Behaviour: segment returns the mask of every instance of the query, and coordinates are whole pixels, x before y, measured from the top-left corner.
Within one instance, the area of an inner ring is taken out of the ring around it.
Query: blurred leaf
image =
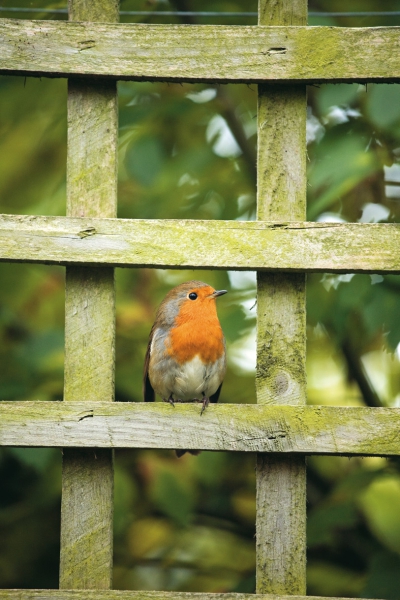
[[[132,515],[136,505],[137,499],[137,490],[134,482],[127,472],[127,471],[119,467],[119,464],[117,463],[114,470],[114,531],[117,534],[124,530],[128,524],[132,519]]]
[[[49,467],[49,462],[53,459],[54,455],[54,448],[10,448],[9,452],[16,457],[25,465],[30,466],[34,468],[38,471],[44,471]]]
[[[331,502],[318,508],[310,513],[307,522],[307,543],[309,547],[324,545],[334,545],[336,534],[339,530],[343,530],[349,528],[354,527],[358,521],[358,516],[355,507],[351,501],[335,502]]]
[[[232,496],[232,503],[233,509],[236,514],[242,520],[250,524],[254,524],[256,519],[256,501],[255,494],[248,490],[239,490]]]
[[[174,532],[170,523],[164,519],[146,518],[134,522],[130,527],[128,533],[128,543],[130,552],[134,558],[142,558],[146,556],[153,557],[159,556],[164,550],[172,544]]]
[[[338,596],[355,597],[359,596],[364,582],[364,578],[360,573],[356,574],[352,569],[348,569],[326,562],[318,561],[313,561],[313,563],[308,565],[307,574],[307,586],[310,594],[314,595],[317,589],[318,593],[325,596]]]
[[[392,84],[373,84],[368,86],[367,103],[366,102],[367,113],[376,127],[390,130],[395,125],[400,125],[400,85]]]
[[[335,135],[334,138],[326,136],[321,144],[319,160],[312,167],[309,178],[309,182],[315,199],[309,209],[308,218],[312,220],[320,213],[328,209],[343,196],[369,175],[373,174],[379,167],[376,162],[375,157],[372,152],[367,152],[365,140],[357,136],[348,137]]]
[[[220,481],[227,466],[227,455],[223,452],[202,452],[197,458],[194,467],[199,481],[206,485],[209,487],[215,486]]]
[[[256,579],[255,574],[249,577],[242,579],[238,585],[232,590],[235,593],[251,594],[255,593],[256,589]]]
[[[323,86],[322,85],[317,97],[317,100],[319,111],[323,114],[327,112],[330,107],[337,105],[349,105],[354,100],[357,95],[359,84],[327,84]]]
[[[159,175],[164,165],[164,152],[160,141],[154,137],[141,137],[130,145],[127,150],[125,158],[125,163],[128,171],[132,177],[145,186],[152,186]]]
[[[382,474],[382,470],[373,470],[356,468],[358,464],[358,459],[354,458],[351,460],[347,459],[343,460],[349,464],[349,469],[345,476],[340,478],[336,488],[334,494],[342,498],[351,498],[351,496],[355,501],[359,493],[380,478]],[[350,467],[353,462],[355,466]],[[341,460],[340,458],[336,458],[336,460]]]
[[[373,556],[371,562],[366,584],[360,595],[365,598],[376,598],[380,597],[389,600],[399,600],[400,596],[399,587],[400,557],[396,554],[386,551],[381,551]]]
[[[210,569],[218,571],[220,569],[227,569],[231,571],[245,572],[255,567],[255,544],[239,538],[232,533],[225,531],[203,527],[195,527],[190,530],[182,530],[179,541],[174,551],[175,559],[179,561],[194,563],[199,569]]]
[[[378,539],[390,550],[400,553],[400,477],[396,476],[386,476],[372,482],[366,491],[362,492],[359,497],[360,506],[365,516],[369,526]]]
[[[379,329],[387,333],[387,339],[392,349],[395,349],[400,342],[400,319],[398,318],[399,310],[399,298],[398,294],[382,285],[380,284],[374,286],[375,288],[368,301],[363,307],[363,314],[366,330],[371,335],[375,334]]]
[[[340,307],[342,311],[350,310],[361,305],[365,302],[365,299],[369,294],[371,290],[371,281],[369,277],[364,275],[357,275],[357,274],[352,277],[350,281],[339,284],[337,296],[340,303]]]
[[[194,498],[193,494],[183,482],[179,480],[175,474],[165,470],[160,470],[156,475],[155,480],[152,486],[152,498],[155,504],[162,513],[172,518],[175,522],[181,526],[187,526],[191,520],[194,506]]]
[[[62,367],[64,354],[64,335],[63,331],[49,330],[40,333],[36,335],[32,335],[20,350],[20,358],[21,362],[25,362],[31,368],[43,370],[47,370],[56,367]]]

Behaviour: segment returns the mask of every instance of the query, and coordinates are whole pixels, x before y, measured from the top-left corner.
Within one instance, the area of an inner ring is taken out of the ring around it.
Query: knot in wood
[[[283,372],[279,372],[275,377],[274,382],[274,391],[277,395],[281,395],[285,394],[289,387],[289,379],[287,374]]]

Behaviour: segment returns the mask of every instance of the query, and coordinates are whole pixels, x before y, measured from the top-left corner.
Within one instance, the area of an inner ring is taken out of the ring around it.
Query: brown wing
[[[152,328],[150,335],[150,337],[145,357],[144,367],[143,384],[143,400],[146,402],[155,402],[155,394],[154,390],[151,385],[148,374],[150,358],[150,351],[153,332]]]

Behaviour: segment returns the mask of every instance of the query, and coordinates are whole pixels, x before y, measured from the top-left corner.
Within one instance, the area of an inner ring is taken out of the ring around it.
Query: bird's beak
[[[210,297],[215,298],[219,296],[223,295],[227,293],[227,290],[220,290],[218,291],[214,291],[210,296]]]

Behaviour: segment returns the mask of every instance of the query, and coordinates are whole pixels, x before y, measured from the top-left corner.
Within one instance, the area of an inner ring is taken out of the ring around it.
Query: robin
[[[193,280],[180,284],[168,293],[157,310],[155,321],[151,330],[145,359],[143,389],[144,401],[151,402],[155,400],[155,393],[159,394],[164,400],[174,406],[174,402],[186,402],[195,401],[202,402],[201,416],[209,403],[217,403],[226,370],[226,360],[225,339],[217,315],[215,298],[227,293],[226,289],[217,291],[207,284],[200,281]],[[177,455],[182,456],[186,450],[176,450]],[[199,451],[189,451],[197,455]]]

